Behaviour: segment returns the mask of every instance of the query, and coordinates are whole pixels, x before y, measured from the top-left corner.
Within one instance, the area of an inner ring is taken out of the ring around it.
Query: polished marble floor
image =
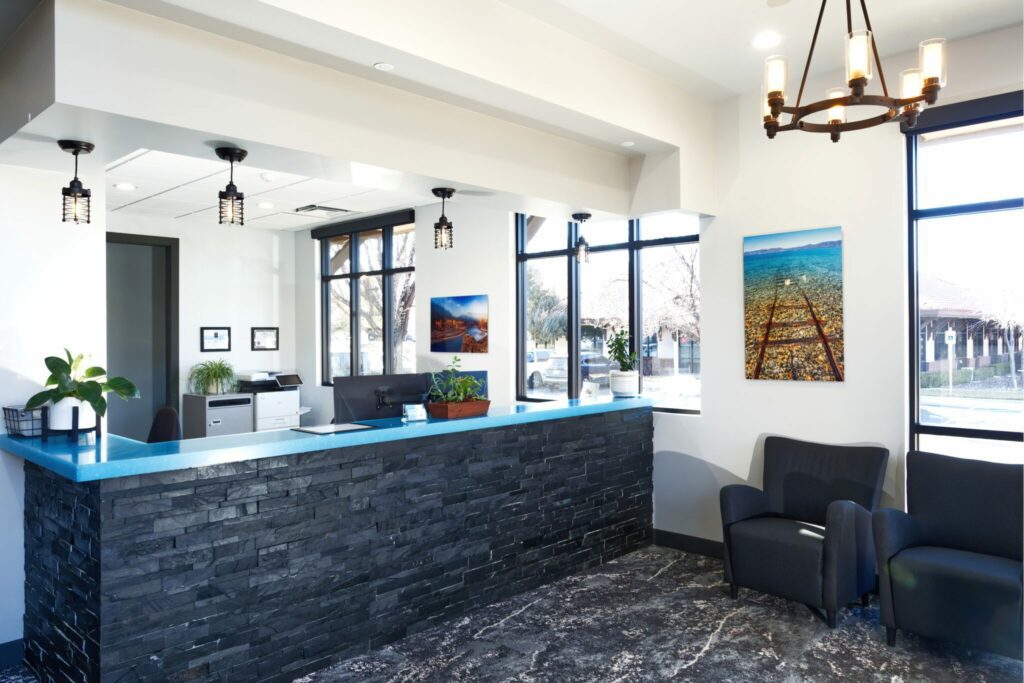
[[[605,565],[476,611],[465,617],[409,637],[367,655],[351,659],[299,680],[303,683],[450,681],[565,682],[714,681],[884,681],[888,683],[922,681],[1021,682],[1022,662],[900,634],[897,648],[886,647],[876,604],[841,611],[838,628],[831,630],[808,607],[744,590],[734,602],[721,582],[721,561],[652,546]],[[0,674],[0,683],[17,683],[34,680],[18,671]]]

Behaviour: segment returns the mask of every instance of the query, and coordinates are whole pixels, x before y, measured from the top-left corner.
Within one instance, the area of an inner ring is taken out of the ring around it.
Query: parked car
[[[600,385],[608,385],[610,377],[610,372],[614,364],[607,358],[596,353],[586,352],[581,354],[581,376],[583,380],[594,382]],[[568,358],[564,356],[551,357],[543,373],[543,383],[546,387],[564,392],[568,385]]]
[[[535,349],[527,351],[526,356],[527,387],[530,389],[540,388],[544,383],[543,376],[543,371],[551,357],[553,352],[548,349]]]

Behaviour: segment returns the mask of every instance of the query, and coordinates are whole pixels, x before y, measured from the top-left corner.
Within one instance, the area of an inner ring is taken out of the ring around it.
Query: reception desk
[[[374,429],[324,436],[288,431],[256,433],[148,445],[111,435],[92,443],[0,437],[0,449],[25,459],[25,659],[42,680],[290,680],[498,600],[649,544],[652,526],[652,422],[650,402],[642,399],[494,407],[486,418],[406,424],[398,420],[367,421]]]

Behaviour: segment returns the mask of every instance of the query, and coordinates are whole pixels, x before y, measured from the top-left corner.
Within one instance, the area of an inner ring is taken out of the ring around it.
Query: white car
[[[548,349],[534,349],[526,352],[526,366],[527,388],[533,389],[542,387],[544,383],[543,372],[553,352]]]

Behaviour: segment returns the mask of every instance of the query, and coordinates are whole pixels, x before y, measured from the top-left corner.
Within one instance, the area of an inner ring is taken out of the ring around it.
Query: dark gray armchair
[[[907,459],[907,513],[890,508],[874,512],[873,526],[877,552],[882,624],[886,627],[888,645],[895,645],[897,628],[1022,659],[1022,556],[1024,552],[1024,465],[994,463],[911,451]]]
[[[875,584],[875,562],[871,532],[871,510],[878,506],[889,451],[880,447],[840,446],[811,443],[780,437],[767,437],[764,446],[764,491],[745,485],[725,486],[720,494],[725,554],[725,578],[735,599],[741,586],[795,600],[825,611],[828,624],[834,628],[838,609],[860,598],[864,603]]]

